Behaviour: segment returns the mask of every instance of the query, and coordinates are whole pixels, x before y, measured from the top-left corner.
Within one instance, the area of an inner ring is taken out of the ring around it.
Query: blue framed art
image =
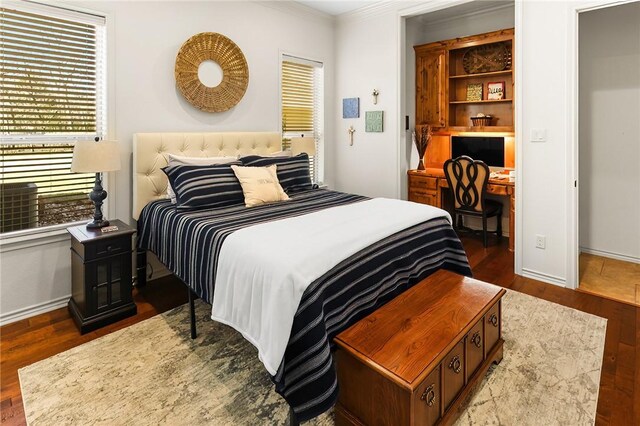
[[[343,118],[359,118],[360,114],[359,107],[359,98],[343,98]]]

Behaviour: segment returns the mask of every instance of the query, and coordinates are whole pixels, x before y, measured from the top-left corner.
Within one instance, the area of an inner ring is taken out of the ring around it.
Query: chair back
[[[476,212],[482,212],[484,209],[484,198],[490,174],[489,168],[483,161],[475,160],[467,156],[462,156],[455,159],[450,159],[444,162],[444,172],[454,199],[455,209]]]

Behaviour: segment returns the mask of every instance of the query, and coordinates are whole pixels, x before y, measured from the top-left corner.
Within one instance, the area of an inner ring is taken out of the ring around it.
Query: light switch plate
[[[532,130],[531,128],[531,142],[546,142],[547,138],[546,131],[546,129],[537,128],[533,128]]]

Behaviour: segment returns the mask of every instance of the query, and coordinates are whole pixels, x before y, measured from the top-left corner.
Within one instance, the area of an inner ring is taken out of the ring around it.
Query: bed
[[[151,250],[189,289],[191,307],[193,294],[212,305],[212,318],[234,327],[258,349],[260,359],[271,376],[277,391],[290,404],[293,420],[304,421],[323,413],[334,405],[338,394],[338,386],[332,355],[334,336],[437,270],[446,269],[465,275],[471,275],[465,252],[450,223],[447,212],[431,207],[397,200],[375,199],[320,188],[306,189],[291,193],[288,201],[248,208],[241,204],[210,209],[179,212],[166,197],[167,180],[162,171],[169,153],[193,156],[266,155],[281,150],[279,133],[242,133],[162,133],[134,135],[134,161],[133,216],[138,222],[138,280],[144,285],[145,253]],[[192,335],[196,331],[192,307]]]

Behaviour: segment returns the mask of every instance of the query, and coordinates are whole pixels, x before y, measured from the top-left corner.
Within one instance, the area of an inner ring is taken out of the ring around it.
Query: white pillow
[[[185,165],[197,165],[206,166],[210,165],[231,163],[237,160],[237,157],[233,156],[213,157],[195,157],[181,156],[173,154],[168,154],[168,166]],[[167,195],[171,200],[171,204],[176,204],[176,195],[168,182],[167,189]]]
[[[241,184],[245,199],[245,205],[248,207],[256,206],[272,202],[289,200],[288,196],[284,191],[279,182],[276,171],[277,167],[275,164],[265,167],[249,167],[233,165],[231,167]]]

